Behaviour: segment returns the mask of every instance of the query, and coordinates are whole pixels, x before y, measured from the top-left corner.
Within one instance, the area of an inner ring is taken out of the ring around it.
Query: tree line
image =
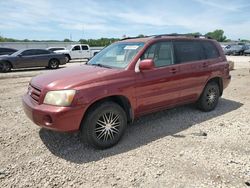
[[[77,42],[79,42],[83,44],[88,44],[91,46],[106,46],[114,42],[121,40],[120,38],[101,38],[99,39],[81,39]],[[220,29],[217,29],[217,30],[210,32],[206,33],[205,36],[216,40],[219,42],[225,42],[232,41],[224,35],[224,31]],[[14,38],[9,38],[1,37],[0,35],[0,42],[75,42],[77,41],[72,41],[69,39],[64,39],[63,41],[57,40],[30,40],[26,39],[22,40],[12,39]],[[199,32],[194,32],[196,33],[188,33],[185,35],[203,35]],[[249,42],[249,40],[240,40],[239,38],[239,41],[244,42]],[[145,35],[141,34],[136,37],[145,37]]]

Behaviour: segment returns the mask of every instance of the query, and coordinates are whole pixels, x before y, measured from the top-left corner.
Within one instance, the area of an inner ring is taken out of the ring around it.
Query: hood
[[[69,53],[69,50],[65,50],[67,49],[63,50],[57,50],[53,52],[55,53]]]
[[[35,77],[30,81],[32,85],[41,89],[46,88],[50,90],[72,89],[76,89],[81,86],[88,84],[94,83],[98,81],[105,80],[109,76],[120,73],[120,72],[124,70],[116,69],[111,69],[88,65],[82,65],[78,66],[74,66],[66,68],[63,68],[59,70],[52,71],[49,73],[44,73]]]

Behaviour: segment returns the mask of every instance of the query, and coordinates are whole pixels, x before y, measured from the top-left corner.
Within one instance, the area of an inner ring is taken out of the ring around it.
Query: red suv
[[[36,124],[47,129],[58,131],[80,131],[81,138],[96,148],[104,148],[111,147],[119,141],[124,133],[126,126],[136,118],[149,113],[189,103],[196,103],[199,108],[204,111],[210,111],[215,108],[221,95],[230,82],[229,67],[228,63],[220,45],[214,40],[193,36],[171,35],[159,35],[142,38],[130,38],[115,43],[107,47],[90,60],[86,65],[70,67],[37,76],[32,79],[29,86],[28,91],[23,97],[23,104],[26,115]]]

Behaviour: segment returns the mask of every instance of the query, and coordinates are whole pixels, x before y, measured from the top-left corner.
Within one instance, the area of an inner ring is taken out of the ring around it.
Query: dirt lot
[[[56,133],[42,129],[36,126],[24,115],[21,104],[21,97],[26,90],[31,77],[50,70],[18,71],[0,75],[0,115],[1,119],[0,126],[0,187],[114,187],[219,187],[246,187],[250,180],[250,62],[250,57],[229,57],[230,60],[237,61],[235,65],[236,70],[232,71],[232,82],[226,90],[215,111],[207,113],[200,112],[191,105],[184,106],[160,112],[141,118],[129,127],[122,141],[115,147],[102,151],[95,150],[81,143],[77,134]]]

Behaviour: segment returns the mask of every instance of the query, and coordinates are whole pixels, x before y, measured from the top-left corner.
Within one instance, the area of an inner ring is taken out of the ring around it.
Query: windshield
[[[121,68],[125,68],[135,56],[138,52],[144,45],[144,43],[138,43],[132,42],[134,43],[127,43],[123,42],[121,43],[115,43],[111,45],[104,49],[91,59],[88,64],[93,65],[97,65],[107,67]]]
[[[22,53],[24,50],[19,50],[14,53],[10,55],[12,56],[16,56]]]
[[[70,45],[66,47],[66,50],[71,50],[72,46],[73,45]]]

